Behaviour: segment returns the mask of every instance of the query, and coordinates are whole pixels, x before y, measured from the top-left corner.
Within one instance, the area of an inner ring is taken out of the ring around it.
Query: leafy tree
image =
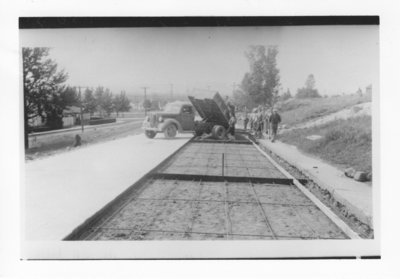
[[[62,119],[64,110],[69,106],[74,105],[79,105],[80,100],[78,94],[75,89],[70,87],[66,87],[65,89],[61,91],[57,94],[52,94],[49,101],[45,103],[44,108],[46,115],[45,120],[46,118],[46,125],[50,127],[55,129],[63,127],[63,123]]]
[[[102,109],[104,110],[107,116],[109,116],[114,109],[113,100],[113,95],[111,91],[107,88],[105,91],[103,101],[101,104]]]
[[[286,92],[282,95],[282,100],[284,101],[289,99],[293,97],[292,96],[289,87]]]
[[[152,103],[149,99],[145,99],[147,100],[144,100],[143,105],[144,109],[147,110],[151,109],[152,105]]]
[[[153,110],[160,110],[159,101],[155,100],[153,100],[150,102],[151,104],[150,108]]]
[[[22,48],[23,72],[24,111],[25,135],[25,148],[29,148],[28,134],[30,129],[29,123],[31,119],[39,116],[45,118],[47,123],[51,126],[55,125],[57,128],[62,122],[62,114],[61,110],[69,104],[70,98],[67,97],[71,91],[66,92],[66,87],[62,84],[67,80],[68,76],[64,71],[57,71],[57,63],[49,58],[49,48],[38,47],[36,48]]]
[[[239,106],[243,106],[249,108],[253,108],[257,106],[257,105],[253,100],[252,96],[249,95],[239,89],[235,89],[233,93],[233,97],[234,103],[238,105]]]
[[[93,89],[86,88],[84,94],[83,103],[84,111],[90,113],[91,117],[97,108],[97,104],[96,99],[93,93]]]
[[[311,90],[315,88],[315,84],[316,84],[314,75],[312,74],[310,74],[307,78],[305,85],[305,88],[309,90]]]
[[[315,79],[313,74],[310,74],[307,78],[306,82],[305,83],[305,87],[301,88],[300,87],[297,91],[296,98],[316,98],[321,97],[317,89],[315,89]]]
[[[109,116],[113,109],[113,101],[112,94],[108,88],[104,89],[105,88],[100,86],[96,88],[95,93],[95,98],[97,106],[98,111],[99,111],[101,116],[103,116],[104,112],[107,116]]]
[[[251,48],[246,52],[246,56],[249,62],[250,70],[244,76],[241,84],[241,88],[243,92],[251,97],[254,103],[268,105],[272,106],[275,101],[279,91],[280,83],[279,69],[277,67],[276,58],[279,52],[277,47],[268,47],[267,50],[265,46],[259,45],[249,47]]]
[[[115,96],[113,100],[113,102],[114,108],[117,113],[117,118],[119,112],[126,112],[130,110],[131,108],[130,102],[126,95],[126,92],[124,91],[123,90],[120,94]]]

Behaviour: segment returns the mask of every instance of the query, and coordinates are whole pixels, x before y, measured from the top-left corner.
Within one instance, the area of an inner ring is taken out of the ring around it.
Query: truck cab
[[[166,138],[173,138],[176,136],[177,132],[182,133],[193,133],[194,129],[195,121],[195,112],[194,108],[192,104],[187,102],[181,102],[177,101],[166,105],[163,112],[152,113],[145,118],[142,128],[144,129],[145,135],[149,138],[154,138],[157,133],[164,133]]]

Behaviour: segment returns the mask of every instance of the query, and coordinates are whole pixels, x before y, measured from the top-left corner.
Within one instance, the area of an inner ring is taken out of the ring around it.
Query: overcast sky
[[[266,45],[276,45],[280,48],[277,61],[280,72],[282,88],[289,88],[293,95],[298,88],[303,86],[307,77],[310,73],[314,74],[317,88],[321,94],[337,94],[354,92],[360,87],[364,90],[368,84],[373,84],[374,92],[379,86],[379,39],[378,26],[302,26],[298,27],[244,27],[132,28],[120,28],[20,30],[20,38],[21,46],[40,46],[51,47],[50,56],[69,73],[68,83],[73,86],[96,86],[100,85],[110,88],[115,94],[124,89],[129,93],[141,93],[141,86],[149,86],[148,92],[169,92],[172,83],[175,92],[183,93],[194,88],[218,90],[224,94],[230,94],[234,83],[239,84],[249,67],[244,54],[249,45],[259,44]]]

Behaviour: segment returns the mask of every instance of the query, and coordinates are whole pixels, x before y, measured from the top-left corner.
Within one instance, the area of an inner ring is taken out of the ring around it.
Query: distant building
[[[43,117],[39,116],[37,116],[35,117],[30,119],[29,122],[29,126],[32,127],[36,127],[43,126],[45,124],[44,121]]]
[[[80,125],[81,123],[81,114],[80,107],[74,106],[72,106],[64,110],[63,115],[63,126],[64,128],[69,127],[76,125]],[[84,113],[82,114],[84,123],[87,123],[90,119],[90,113]]]

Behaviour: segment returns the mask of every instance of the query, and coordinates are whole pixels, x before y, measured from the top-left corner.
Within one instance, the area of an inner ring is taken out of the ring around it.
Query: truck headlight
[[[161,115],[158,120],[159,122],[163,122],[163,117]]]

